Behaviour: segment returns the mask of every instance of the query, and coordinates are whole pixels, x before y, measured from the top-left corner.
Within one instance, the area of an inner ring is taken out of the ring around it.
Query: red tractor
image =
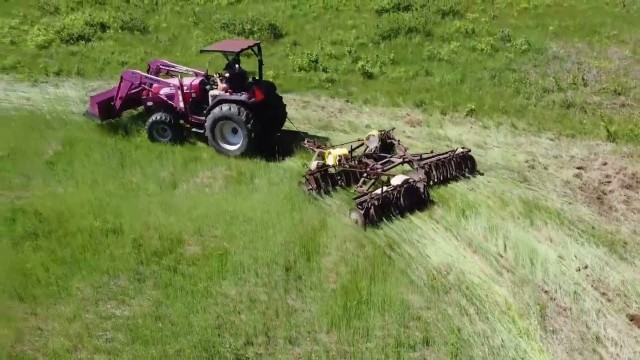
[[[125,111],[142,107],[149,116],[146,126],[148,137],[152,142],[181,143],[190,132],[205,134],[209,143],[217,152],[231,156],[238,156],[251,149],[256,142],[272,139],[282,128],[287,118],[286,106],[274,83],[263,79],[263,61],[260,41],[242,39],[222,40],[199,51],[203,53],[212,52],[222,53],[227,60],[228,77],[224,83],[229,87],[227,92],[217,92],[218,78],[202,71],[175,64],[165,60],[156,60],[149,62],[146,73],[135,70],[126,70],[121,74],[119,84],[113,88],[91,96],[85,115],[102,122],[120,117]],[[258,78],[249,78],[248,73],[240,67],[240,55],[250,49],[258,59]]]

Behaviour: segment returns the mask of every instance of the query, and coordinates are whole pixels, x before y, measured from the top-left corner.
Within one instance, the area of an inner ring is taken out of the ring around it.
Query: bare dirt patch
[[[553,354],[559,359],[568,359],[574,356],[577,358],[589,358],[593,353],[594,349],[583,346],[589,343],[590,332],[589,325],[584,319],[573,312],[570,304],[557,295],[545,285],[539,285],[540,293],[538,299],[538,307],[542,323],[542,328],[546,335],[546,340],[549,344],[549,348]]]
[[[637,328],[640,329],[640,314],[627,314],[627,318],[631,323],[633,325]]]
[[[604,155],[597,158],[592,157],[584,160],[577,167],[573,176],[580,180],[579,189],[584,200],[602,217],[610,221],[623,221],[637,225],[640,221],[640,172],[623,159]],[[639,231],[636,227],[635,232]]]

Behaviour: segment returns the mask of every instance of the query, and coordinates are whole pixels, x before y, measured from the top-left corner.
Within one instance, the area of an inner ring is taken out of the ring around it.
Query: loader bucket
[[[120,116],[124,111],[142,106],[142,100],[140,95],[141,89],[139,88],[133,91],[124,94],[120,108],[116,108],[116,96],[118,92],[118,86],[114,86],[114,87],[94,95],[90,96],[88,109],[85,112],[85,116],[87,116],[100,121],[104,121],[114,119]]]
[[[115,95],[117,91],[117,86],[112,88],[94,95],[90,96],[89,101],[89,106],[85,113],[86,116],[93,118],[100,121],[103,121],[111,119],[115,117],[114,115],[115,111],[114,106]]]

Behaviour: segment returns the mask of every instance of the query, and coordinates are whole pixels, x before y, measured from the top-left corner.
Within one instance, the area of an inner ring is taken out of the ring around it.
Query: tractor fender
[[[278,92],[278,89],[275,83],[271,81],[267,80],[257,80],[257,78],[255,82],[254,80],[254,85],[259,86],[260,90],[266,93],[272,94]]]
[[[224,103],[235,103],[249,108],[257,101],[247,99],[247,97],[243,95],[218,95],[214,100],[207,108],[205,112],[205,116],[208,116],[213,109]]]
[[[239,95],[223,95],[215,99],[207,108],[205,112],[205,117],[207,117],[217,108],[225,104],[235,104],[242,107],[251,114],[251,119],[253,120],[254,117],[252,104],[256,101],[249,101],[246,97]],[[257,132],[260,125],[254,121],[251,121],[246,124],[248,129],[252,132]]]

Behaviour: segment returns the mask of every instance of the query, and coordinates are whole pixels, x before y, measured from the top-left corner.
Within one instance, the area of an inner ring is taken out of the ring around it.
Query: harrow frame
[[[433,186],[444,185],[457,180],[478,174],[476,159],[470,154],[470,149],[461,147],[438,153],[431,152],[412,153],[393,135],[393,128],[388,130],[380,130],[369,133],[367,137],[331,146],[326,146],[306,138],[302,145],[315,153],[309,168],[305,174],[301,187],[307,192],[319,195],[328,194],[337,189],[354,187],[357,194],[352,199],[355,205],[350,211],[350,218],[363,227],[374,225],[385,219],[423,209],[432,201],[429,190]],[[392,172],[402,166],[407,166],[411,169],[407,174]],[[321,155],[324,160],[316,160]]]

